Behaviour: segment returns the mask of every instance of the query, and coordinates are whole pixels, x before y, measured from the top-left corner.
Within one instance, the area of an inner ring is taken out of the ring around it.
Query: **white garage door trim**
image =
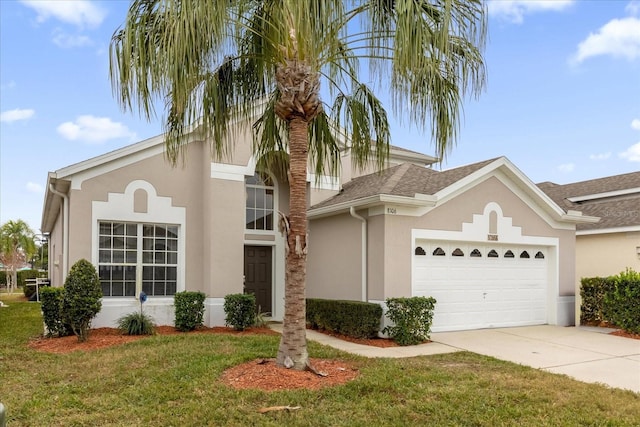
[[[440,242],[444,244],[448,242],[466,245],[465,257],[469,257],[471,246],[488,247],[493,245],[497,248],[505,248],[509,247],[520,248],[546,248],[544,252],[546,267],[547,284],[546,289],[546,323],[557,324],[557,313],[559,289],[559,264],[558,259],[559,239],[554,237],[529,236],[523,235],[520,227],[513,226],[511,218],[503,216],[501,207],[497,203],[491,202],[485,208],[483,214],[473,214],[473,223],[462,223],[462,231],[413,229],[411,235],[413,251],[423,241]],[[421,293],[416,279],[417,257],[412,251],[411,258],[411,290],[413,296]],[[477,327],[470,325],[470,327],[459,327],[456,329],[469,329]],[[493,217],[494,224],[490,224],[492,211],[496,213]],[[487,257],[488,250],[482,251],[483,259]],[[488,239],[498,239],[492,242]],[[439,307],[436,303],[436,313]],[[534,256],[537,251],[529,255]],[[431,256],[431,251],[426,253]],[[438,331],[434,327],[432,331]]]
[[[433,296],[437,301],[432,328],[434,332],[444,331],[543,324],[547,323],[548,256],[550,252],[547,247],[468,242],[424,240],[418,239],[414,259],[413,296]]]

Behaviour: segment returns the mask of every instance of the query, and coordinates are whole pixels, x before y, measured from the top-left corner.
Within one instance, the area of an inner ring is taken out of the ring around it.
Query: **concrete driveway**
[[[477,353],[559,374],[565,374],[578,380],[591,383],[600,383],[613,387],[632,390],[640,394],[640,340],[614,336],[599,328],[567,327],[542,325],[536,326],[477,330],[467,331],[432,333],[430,338],[435,342],[458,349]]]

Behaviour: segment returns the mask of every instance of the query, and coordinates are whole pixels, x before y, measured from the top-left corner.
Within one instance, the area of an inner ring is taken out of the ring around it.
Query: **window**
[[[251,230],[259,230],[270,231],[274,230],[274,187],[272,179],[267,174],[256,173],[254,176],[245,178],[246,196],[246,229]]]
[[[477,249],[475,249],[470,253],[470,257],[482,257],[482,256],[481,252]]]
[[[530,257],[529,253],[527,251],[523,251],[522,253],[521,251],[520,258],[525,259],[529,259]]]
[[[162,224],[139,224],[115,222],[99,222],[99,261],[98,269],[104,297],[131,296],[136,296],[141,290],[150,296],[162,296],[175,295],[177,288],[178,247],[178,226]],[[140,270],[142,274],[141,289],[137,285],[137,274]]]
[[[440,247],[439,247],[435,249],[432,254],[434,256],[444,256],[446,255],[444,250]]]
[[[456,256],[456,257],[460,256],[464,256],[464,252],[459,248],[457,248],[452,252],[452,256]]]
[[[514,258],[514,254],[511,250],[507,250],[504,255],[504,258]]]
[[[415,255],[426,255],[426,253],[424,249],[422,247],[418,246],[415,250]]]
[[[491,249],[493,250],[490,250],[487,256],[487,257],[492,258],[498,258],[499,256],[495,249]]]
[[[538,251],[535,255],[534,259],[543,259],[545,258],[544,254],[540,251]]]

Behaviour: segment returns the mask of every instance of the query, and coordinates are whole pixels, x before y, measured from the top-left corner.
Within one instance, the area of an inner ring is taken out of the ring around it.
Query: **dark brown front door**
[[[245,277],[244,292],[254,294],[256,298],[256,304],[261,313],[272,313],[272,248],[269,246],[245,246],[244,255],[244,273]]]

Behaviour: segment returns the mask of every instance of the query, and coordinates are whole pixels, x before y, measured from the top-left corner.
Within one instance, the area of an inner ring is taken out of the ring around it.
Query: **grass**
[[[223,385],[217,379],[226,368],[259,357],[274,357],[279,337],[267,336],[188,335],[152,336],[132,343],[88,353],[80,352],[58,355],[35,352],[27,347],[28,340],[43,332],[39,304],[8,300],[4,293],[0,298],[11,306],[0,310],[0,399],[7,408],[8,426],[219,426],[379,426],[432,425],[493,426],[508,425],[531,426],[640,426],[640,394],[576,381],[569,378],[466,352],[406,359],[365,359],[309,342],[312,357],[347,359],[359,367],[361,375],[349,384],[317,391],[292,391],[266,392],[251,390],[237,391]],[[258,408],[279,405],[302,406],[299,411],[258,414]]]

